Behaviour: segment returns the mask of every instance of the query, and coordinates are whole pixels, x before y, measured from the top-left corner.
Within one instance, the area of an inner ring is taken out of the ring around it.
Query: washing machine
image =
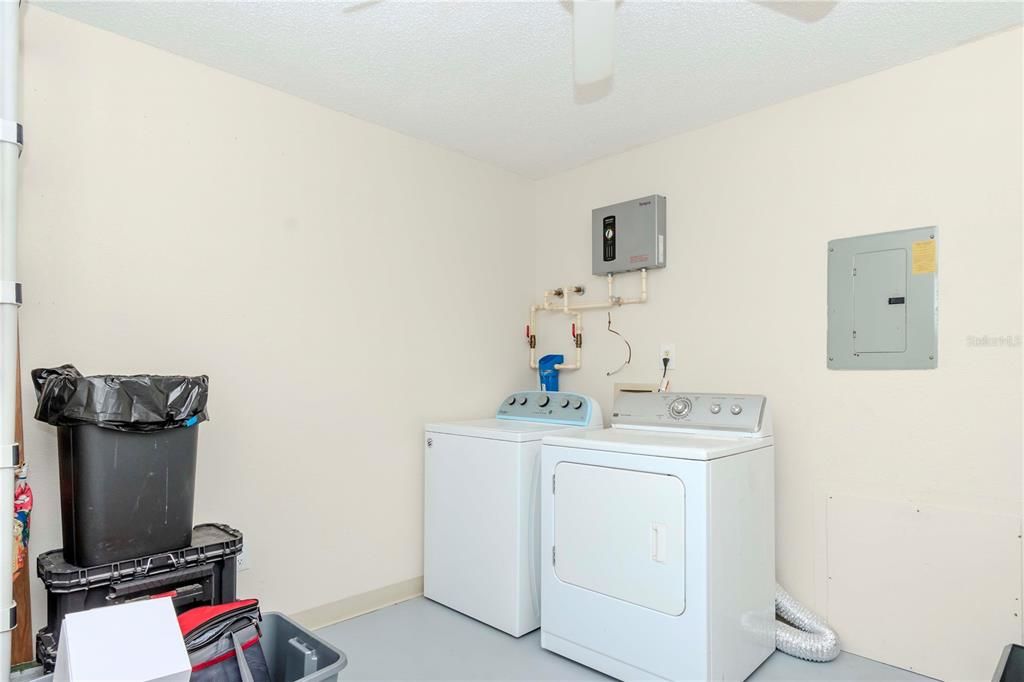
[[[540,482],[539,458],[543,436],[603,427],[600,405],[586,396],[572,393],[524,391],[510,395],[499,404],[493,419],[429,424],[425,428],[424,596],[517,637],[536,629],[540,622],[539,568]]]
[[[542,451],[542,605],[541,646],[620,680],[743,680],[774,651],[774,451],[771,419],[765,397],[754,395],[670,393],[622,394],[616,399],[609,429],[547,436]]]

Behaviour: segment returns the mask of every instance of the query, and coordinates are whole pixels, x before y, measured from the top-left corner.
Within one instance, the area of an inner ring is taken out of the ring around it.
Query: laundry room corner
[[[666,371],[674,389],[758,391],[774,398],[777,458],[777,567],[780,584],[827,616],[852,651],[941,678],[984,677],[993,642],[1019,636],[1022,365],[1018,348],[984,345],[979,339],[1021,327],[1021,65],[1022,31],[1016,28],[904,65],[609,157],[536,182],[537,292],[567,283],[590,282],[590,210],[612,201],[658,192],[669,197],[667,219],[670,226],[667,248],[670,267],[649,272],[649,302],[611,310],[614,327],[632,346],[632,362],[620,371],[623,340],[607,331],[604,312],[585,317],[586,361],[594,371],[562,373],[565,387],[593,395],[609,412],[616,383],[656,384],[661,377],[660,350],[667,341],[676,348],[675,369]],[[940,226],[940,366],[932,372],[829,371],[825,358],[827,244],[834,238],[929,225]],[[971,586],[970,600],[984,599],[984,619],[949,619],[944,596],[949,581]],[[537,337],[549,340],[543,352],[570,352],[558,330],[563,320],[551,315],[538,325]],[[923,634],[916,640],[898,637],[877,619],[882,611],[892,626]],[[857,580],[866,565],[890,555],[903,558],[880,564],[868,582]],[[881,531],[906,509],[910,515],[901,531]],[[1001,558],[997,581],[984,557],[991,557],[995,542]],[[930,574],[931,562],[942,562],[951,573]],[[999,425],[999,429],[969,430],[967,422]]]
[[[1024,1],[427,0],[191,0],[187,1],[0,0],[0,481],[0,535],[0,682],[438,682],[443,680],[738,682],[1024,682]]]
[[[519,313],[529,304],[533,246],[519,228],[518,209],[530,202],[530,184],[516,175],[31,5],[24,8],[25,118],[32,122],[32,151],[23,155],[21,259],[27,302],[22,313],[23,364],[29,368],[72,360],[82,369],[117,367],[124,371],[208,373],[217,398],[203,430],[196,499],[196,521],[233,519],[245,531],[245,570],[239,573],[239,592],[261,595],[267,607],[295,613],[412,580],[422,576],[422,424],[429,419],[472,414],[477,405],[533,376],[511,360],[518,352]],[[32,545],[37,552],[61,545],[55,434],[49,426],[27,418],[25,446],[36,492]],[[46,623],[46,595],[33,577],[35,623]],[[23,389],[27,398],[35,391],[25,371]],[[336,566],[325,574],[311,566]],[[510,283],[492,290],[485,282]]]

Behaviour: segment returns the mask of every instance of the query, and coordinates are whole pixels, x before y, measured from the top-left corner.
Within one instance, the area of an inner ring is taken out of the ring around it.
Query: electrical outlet
[[[658,365],[659,370],[664,369],[663,360],[667,357],[669,360],[668,369],[673,370],[675,369],[675,359],[676,355],[675,344],[664,342],[661,344]]]
[[[240,572],[249,570],[250,566],[248,554],[244,550],[237,555],[236,556],[236,571]]]

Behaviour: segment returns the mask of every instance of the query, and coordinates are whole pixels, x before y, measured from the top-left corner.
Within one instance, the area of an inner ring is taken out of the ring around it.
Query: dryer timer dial
[[[684,397],[685,398],[677,398],[670,403],[668,409],[670,416],[676,419],[681,419],[687,416],[690,412],[692,408],[692,404],[690,400]]]

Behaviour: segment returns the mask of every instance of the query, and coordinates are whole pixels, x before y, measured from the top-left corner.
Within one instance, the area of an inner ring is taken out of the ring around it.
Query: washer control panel
[[[579,394],[559,392],[523,391],[508,395],[496,410],[496,417],[502,419],[586,426],[591,425],[592,416],[595,412],[593,403],[590,398]]]
[[[692,432],[706,431],[711,435],[715,432],[756,435],[770,435],[771,427],[766,418],[766,397],[757,395],[696,393],[674,393],[620,393],[616,399],[611,419],[612,425],[636,428],[652,427],[660,429],[676,429]]]

